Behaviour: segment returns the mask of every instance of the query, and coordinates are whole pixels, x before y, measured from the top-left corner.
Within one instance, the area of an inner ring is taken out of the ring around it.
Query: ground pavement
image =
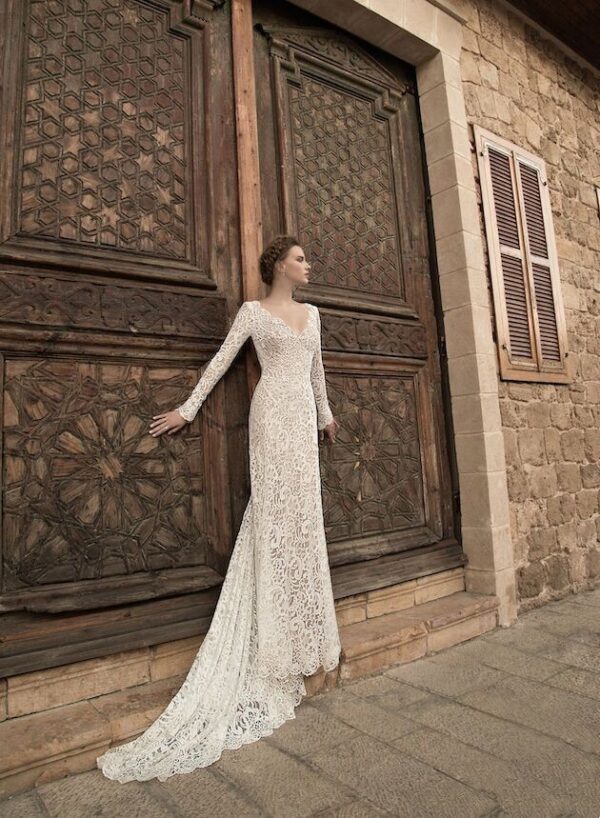
[[[265,739],[235,751],[227,751],[212,767],[165,781],[121,785],[107,780],[97,770],[50,783],[0,803],[1,818],[257,818],[265,815],[280,818],[367,818],[392,815],[407,818],[471,818],[505,816],[524,818],[600,818],[600,589],[571,596],[522,615],[514,627],[496,630],[423,659],[395,667],[303,701],[294,718]]]

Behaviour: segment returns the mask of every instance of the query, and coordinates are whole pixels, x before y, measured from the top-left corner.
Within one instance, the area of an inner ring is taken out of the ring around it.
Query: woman
[[[192,420],[218,380],[223,376],[246,339],[252,336],[261,366],[261,377],[253,393],[249,415],[249,444],[251,491],[211,624],[184,683],[160,717],[136,740],[108,751],[97,760],[105,776],[121,781],[159,779],[212,764],[226,750],[257,740],[295,716],[294,710],[306,693],[303,677],[315,673],[321,666],[328,671],[338,665],[340,649],[323,522],[318,446],[319,429],[333,442],[337,426],[328,403],[321,353],[319,310],[312,304],[297,304],[292,297],[295,287],[308,281],[310,267],[295,237],[278,236],[260,257],[261,276],[271,289],[266,300],[243,302],[223,343],[208,365],[187,401],[175,410],[154,417],[150,427],[151,435],[172,434]]]

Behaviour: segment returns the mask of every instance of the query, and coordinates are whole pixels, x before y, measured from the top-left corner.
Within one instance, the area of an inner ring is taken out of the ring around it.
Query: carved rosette
[[[199,454],[182,439],[157,440],[148,434],[148,425],[158,403],[173,406],[188,392],[197,373],[178,370],[152,370],[140,365],[23,360],[6,362],[4,408],[3,591],[52,583],[93,579],[199,564],[205,555],[206,536],[200,497],[203,483]]]

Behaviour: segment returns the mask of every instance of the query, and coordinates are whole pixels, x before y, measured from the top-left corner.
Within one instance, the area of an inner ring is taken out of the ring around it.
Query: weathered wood
[[[436,543],[438,544],[420,548],[411,552],[389,555],[377,559],[340,566],[335,566],[331,569],[334,594],[336,599],[396,584],[420,577],[462,566],[466,563],[466,558],[459,544],[455,543]]]

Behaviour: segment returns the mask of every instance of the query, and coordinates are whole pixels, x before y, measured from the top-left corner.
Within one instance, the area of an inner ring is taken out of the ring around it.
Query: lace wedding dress
[[[318,308],[310,303],[304,330],[297,332],[255,300],[242,303],[225,340],[204,371],[188,400],[177,410],[190,422],[248,337],[252,337],[261,366],[261,376],[252,397],[249,415],[249,451],[251,490],[211,624],[182,686],[162,714],[141,736],[100,756],[96,762],[106,777],[123,782],[167,777],[212,764],[225,751],[260,739],[295,715],[294,710],[306,693],[303,676],[337,667],[341,648],[336,620],[323,521],[317,430],[331,423],[321,352],[321,326]]]

